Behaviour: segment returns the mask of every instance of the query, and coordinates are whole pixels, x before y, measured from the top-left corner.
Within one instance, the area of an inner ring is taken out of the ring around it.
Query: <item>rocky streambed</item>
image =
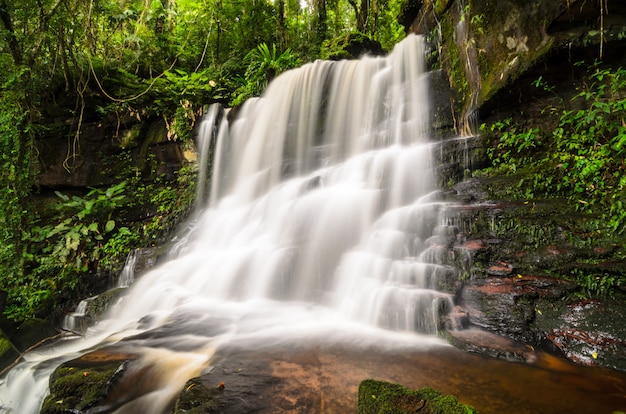
[[[204,375],[189,380],[177,399],[172,400],[164,412],[185,413],[242,413],[261,412],[284,413],[357,413],[357,389],[363,380],[369,378],[403,384],[410,389],[430,387],[455,396],[462,402],[471,405],[481,413],[572,413],[611,412],[621,410],[626,406],[626,375],[613,370],[583,367],[545,353],[532,351],[534,363],[514,363],[464,352],[448,346],[419,351],[387,352],[379,348],[349,349],[338,347],[298,347],[277,349],[270,352],[231,351],[219,353]],[[158,381],[148,373],[132,371],[134,356],[112,350],[90,354],[66,363],[58,369],[51,387],[51,393],[44,406],[43,413],[76,412],[113,412],[118,406],[107,405],[113,398],[126,403],[150,396],[155,390],[149,387]],[[109,380],[98,383],[94,379],[101,378],[103,370],[109,373]],[[127,389],[123,400],[117,392]],[[75,398],[81,392],[81,399]]]

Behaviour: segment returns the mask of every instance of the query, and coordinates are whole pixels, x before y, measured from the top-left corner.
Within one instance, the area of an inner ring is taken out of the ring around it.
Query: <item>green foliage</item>
[[[363,54],[368,53],[372,51],[378,53],[383,52],[380,44],[374,41],[368,35],[358,32],[353,32],[324,41],[320,53],[321,59],[334,60],[348,58],[348,59],[358,57]]]
[[[501,121],[497,121],[487,127],[485,124],[481,125],[481,132],[487,131],[499,137],[495,145],[488,148],[487,153],[495,167],[505,171],[515,172],[519,166],[526,166],[533,163],[532,155],[534,150],[538,149],[542,144],[539,128],[524,129],[520,126],[515,124],[510,117]]]
[[[623,161],[626,154],[626,122],[623,115],[626,108],[626,70],[621,68],[613,69],[602,68],[598,63],[592,65],[587,82],[572,99],[569,108],[563,108],[558,118],[558,123],[551,132],[543,133],[536,127],[528,128],[509,119],[482,126],[480,130],[497,140],[488,152],[494,166],[501,172],[516,173],[520,168],[535,171],[521,179],[517,189],[521,197],[531,198],[539,196],[565,197],[581,211],[600,214],[606,224],[605,231],[622,234],[626,227],[626,213],[623,208],[626,197],[626,165]],[[533,84],[544,91],[553,92],[553,88],[539,77]],[[549,112],[555,112],[552,106]]]
[[[23,282],[25,255],[27,246],[23,239],[27,237],[32,218],[31,207],[27,197],[33,182],[31,166],[32,138],[32,129],[29,123],[29,109],[26,107],[30,73],[26,68],[15,67],[13,72],[0,73],[0,137],[0,178],[2,182],[0,186],[0,261],[1,267],[0,288],[10,293],[28,288]],[[43,293],[38,288],[34,288],[35,295],[40,297]]]
[[[581,269],[573,269],[570,273],[570,277],[575,280],[582,290],[583,297],[604,296],[612,296],[615,288],[626,283],[626,277],[619,277],[606,273],[598,273],[585,271]]]
[[[234,98],[232,102],[234,106],[242,104],[245,100],[251,97],[260,95],[267,86],[268,82],[281,73],[300,64],[300,59],[296,57],[289,48],[279,55],[275,43],[270,48],[267,44],[263,43],[251,50],[245,57],[244,60],[247,64],[247,68],[241,86],[235,91]]]
[[[534,86],[547,92],[553,92],[555,88],[553,87],[555,86],[549,85],[545,80],[544,81],[542,76],[539,76],[537,79],[530,83]]]
[[[552,156],[554,160],[558,161],[562,172],[559,190],[569,192],[571,200],[576,200],[580,209],[586,211],[592,211],[596,208],[610,210],[606,217],[612,231],[623,232],[626,225],[626,218],[621,207],[626,193],[626,166],[623,161],[626,151],[626,125],[623,115],[626,108],[626,71],[621,68],[614,70],[602,69],[596,64],[590,77],[592,82],[589,87],[582,89],[573,99],[578,103],[583,105],[584,109],[563,111],[558,127],[553,131],[553,138],[556,144],[556,151]]]
[[[71,266],[80,271],[87,271],[91,262],[96,261],[100,258],[100,250],[106,237],[110,237],[116,226],[116,222],[112,217],[114,210],[122,206],[125,198],[123,193],[127,183],[123,182],[105,190],[93,189],[84,197],[75,196],[69,197],[58,192],[55,193],[62,201],[56,208],[64,213],[61,217],[67,217],[55,225],[51,224],[33,229],[35,234],[39,236],[37,241],[45,242],[44,253],[50,255],[56,263],[64,267]]]
[[[127,183],[120,183],[105,190],[93,189],[84,197],[74,196],[70,197],[57,192],[60,202],[57,206],[58,214],[56,220],[43,226],[34,226],[23,240],[29,251],[24,254],[25,264],[24,273],[15,276],[17,284],[8,288],[8,304],[5,313],[11,318],[18,320],[34,316],[54,303],[54,297],[61,292],[66,293],[75,289],[79,282],[79,275],[96,267],[102,256],[103,248],[109,239],[114,236],[113,240],[119,239],[119,234],[124,232],[124,228],[116,229],[116,222],[113,218],[113,212],[124,205],[124,190]]]
[[[198,117],[198,108],[202,108],[204,103],[217,101],[225,99],[226,92],[223,87],[218,87],[218,81],[221,85],[223,81],[212,70],[206,69],[196,72],[189,73],[180,69],[164,72],[164,76],[153,81],[153,90],[150,95],[154,97],[152,104],[148,106],[155,114],[159,114],[167,118],[168,114],[172,118],[172,122],[168,124],[168,138],[175,139],[180,137],[187,138],[191,136],[191,131]]]

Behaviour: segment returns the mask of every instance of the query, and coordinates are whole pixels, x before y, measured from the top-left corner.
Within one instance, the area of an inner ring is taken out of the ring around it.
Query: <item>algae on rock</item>
[[[422,388],[418,390],[410,390],[401,385],[372,379],[368,379],[361,382],[358,392],[358,414],[405,414],[418,412],[428,414],[466,414],[479,413],[472,407],[460,402],[453,396],[443,394],[431,388]]]

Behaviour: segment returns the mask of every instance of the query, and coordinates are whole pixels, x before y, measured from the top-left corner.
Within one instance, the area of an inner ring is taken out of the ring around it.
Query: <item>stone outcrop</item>
[[[555,354],[578,363],[626,370],[626,332],[621,322],[626,314],[626,297],[619,288],[614,293],[586,300],[589,294],[579,278],[581,268],[599,280],[623,280],[626,269],[618,251],[608,240],[606,246],[584,248],[586,216],[575,213],[575,208],[558,200],[535,202],[489,201],[491,180],[485,178],[468,180],[454,186],[458,199],[465,200],[450,206],[447,215],[458,231],[454,253],[465,258],[459,269],[460,280],[454,285],[455,309],[448,316],[447,327],[450,341],[461,349],[506,359],[528,361],[534,358],[532,351],[540,350]]]
[[[605,50],[612,48],[610,42],[618,42],[626,37],[626,5],[618,1],[608,1],[607,8],[600,8],[599,3],[580,0],[551,0],[531,1],[509,0],[421,0],[404,10],[403,19],[408,31],[429,36],[434,45],[434,55],[439,56],[432,64],[443,68],[455,93],[450,106],[455,115],[457,132],[475,132],[477,111],[500,90],[521,76],[554,50],[569,50],[573,48],[593,45],[599,58]]]
[[[37,186],[56,189],[63,188],[79,188],[107,186],[119,182],[119,172],[134,168],[150,177],[172,177],[187,161],[182,143],[169,140],[166,126],[163,120],[136,121],[118,124],[101,121],[83,124],[79,132],[67,137],[63,134],[41,136],[36,140],[37,155]]]

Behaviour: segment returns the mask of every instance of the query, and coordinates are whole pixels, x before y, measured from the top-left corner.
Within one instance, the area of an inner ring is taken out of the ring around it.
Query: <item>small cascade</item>
[[[135,274],[138,267],[150,267],[154,265],[154,259],[152,249],[135,249],[130,252],[127,257],[123,268],[120,273],[117,281],[113,290],[129,288],[135,282]],[[73,312],[65,316],[61,326],[62,330],[81,335],[85,334],[87,330],[95,321],[88,315],[90,306],[99,296],[97,295],[81,301]]]
[[[121,272],[117,283],[117,287],[125,288],[131,286],[134,281],[135,275],[135,266],[137,261],[137,257],[138,251],[133,249],[128,255],[123,268]]]
[[[86,314],[88,307],[89,303],[95,299],[95,297],[92,297],[81,301],[76,308],[74,312],[65,316],[62,325],[62,329],[65,331],[71,332],[79,334],[83,334],[87,329],[90,322],[87,318]]]
[[[209,179],[208,172],[210,163],[211,149],[212,145],[216,139],[219,122],[224,111],[220,104],[212,104],[208,109],[200,126],[197,138],[198,166],[199,166],[195,204],[196,211],[198,211],[206,205],[207,199],[207,190]]]

